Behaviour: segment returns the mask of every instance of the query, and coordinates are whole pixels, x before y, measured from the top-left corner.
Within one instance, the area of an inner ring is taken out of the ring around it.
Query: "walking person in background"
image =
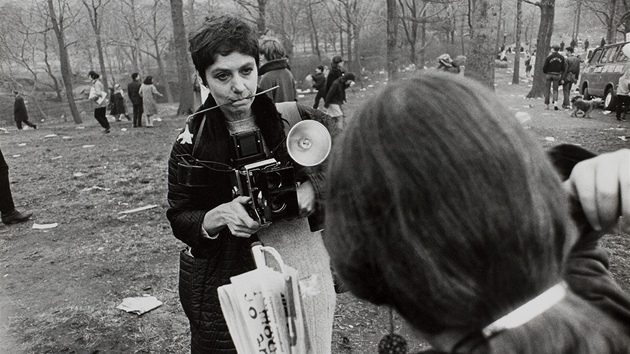
[[[259,89],[263,91],[278,85],[278,88],[266,94],[276,103],[292,101],[296,101],[296,96],[295,79],[289,68],[286,52],[284,47],[279,39],[272,37],[263,37],[259,42],[260,57],[259,80]]]
[[[587,38],[584,42],[584,51],[587,52],[589,47],[589,39]]]
[[[602,47],[606,45],[606,40],[603,36],[600,42],[600,47]]]
[[[98,122],[104,129],[104,133],[110,133],[110,125],[107,119],[106,115],[106,111],[109,101],[107,97],[107,93],[104,89],[104,87],[100,80],[100,75],[94,71],[90,71],[88,75],[92,81],[92,86],[88,98],[93,101],[95,106],[94,113],[94,117]]]
[[[153,123],[152,116],[157,115],[158,111],[157,108],[156,97],[161,97],[163,96],[157,89],[154,85],[152,80],[152,76],[148,75],[145,79],[143,83],[140,88],[139,93],[143,100],[143,110],[146,117],[146,127],[153,127]]]
[[[627,114],[630,107],[630,69],[627,69],[619,79],[616,91],[616,119],[619,121],[626,121],[625,115]],[[621,115],[623,110],[623,116]]]
[[[346,89],[354,85],[355,81],[355,75],[352,73],[348,73],[335,80],[326,94],[325,107],[328,110],[325,112],[335,120],[339,128],[345,128],[345,116],[341,108],[341,107],[346,101]]]
[[[15,207],[11,192],[9,177],[9,168],[5,160],[1,150],[0,151],[0,214],[2,222],[6,225],[28,221],[33,214],[29,212],[25,213],[18,211]]]
[[[567,66],[565,58],[559,52],[560,46],[556,44],[552,46],[552,53],[546,57],[543,67],[543,72],[545,75],[545,85],[544,92],[545,98],[544,102],[547,110],[549,109],[551,89],[553,91],[553,100],[554,110],[558,110],[557,102],[558,100],[558,91],[561,79],[563,78],[566,72]]]
[[[143,100],[139,93],[141,85],[140,80],[140,75],[137,73],[132,73],[131,77],[133,81],[128,84],[127,89],[130,101],[132,102],[133,112],[133,127],[141,127],[142,125],[143,104]]]
[[[313,107],[314,109],[318,109],[319,105],[320,99],[325,99],[326,78],[324,75],[324,66],[318,64],[315,74],[312,75],[313,82],[312,87],[317,91]]]
[[[112,106],[111,115],[115,117],[116,121],[121,121],[123,115],[130,121],[131,119],[126,112],[126,107],[124,97],[124,93],[120,85],[121,84],[115,84],[113,91],[112,98]]]
[[[33,128],[33,129],[37,129],[37,125],[32,123],[28,119],[28,112],[26,108],[24,99],[21,94],[17,91],[13,91],[15,96],[14,107],[14,117],[18,130],[22,130],[22,125],[23,123]]]
[[[334,56],[331,62],[331,66],[328,73],[326,77],[325,94],[329,92],[330,88],[334,82],[336,80],[340,77],[345,73],[344,67],[344,60],[339,56]]]
[[[578,81],[580,72],[580,64],[581,60],[575,55],[574,51],[574,47],[566,47],[566,62],[567,68],[562,80],[563,92],[563,102],[562,107],[565,109],[570,109],[570,94],[572,85]]]

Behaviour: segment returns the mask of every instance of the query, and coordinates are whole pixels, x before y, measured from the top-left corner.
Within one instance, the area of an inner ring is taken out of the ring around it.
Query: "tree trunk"
[[[317,27],[314,20],[314,16],[312,6],[312,5],[309,1],[308,8],[308,13],[309,21],[311,29],[311,37],[313,41],[314,50],[317,55],[319,61],[321,61],[321,52],[319,48],[319,39],[317,29]]]
[[[577,5],[574,25],[572,39],[576,41],[577,43],[577,36],[578,38],[580,24],[581,10],[582,0],[576,0],[576,7]]]
[[[494,87],[495,72],[494,68],[495,52],[495,43],[491,43],[498,30],[495,26],[496,17],[499,16],[499,8],[500,0],[477,0],[472,9],[471,16],[471,43],[466,62],[465,76],[474,79],[478,81],[493,91]]]
[[[517,0],[516,26],[515,41],[515,51],[514,66],[513,73],[512,84],[518,85],[520,82],[520,55],[521,29],[522,7],[522,0]]]
[[[397,78],[398,53],[397,48],[397,23],[398,17],[397,4],[396,0],[387,0],[387,49],[387,64],[388,80],[394,82]]]
[[[555,0],[542,0],[539,5],[541,12],[540,22],[537,39],[536,54],[536,61],[534,67],[534,76],[532,88],[526,97],[529,98],[533,98],[544,97],[544,92],[545,88],[544,83],[544,74],[541,72],[546,58],[550,50],[550,44],[553,31],[553,26],[555,14]]]
[[[616,13],[617,4],[617,0],[609,0],[609,6],[607,20],[607,30],[606,39],[607,43],[615,43],[616,31],[617,28],[615,19]]]
[[[259,35],[263,35],[267,32],[266,25],[266,5],[268,0],[258,0],[258,4],[259,16],[257,20],[257,24],[258,32]]]
[[[48,0],[48,5],[49,13],[54,31],[58,42],[60,64],[62,76],[66,92],[66,95],[71,114],[76,124],[81,124],[82,120],[76,105],[73,94],[72,75],[68,54],[65,42],[65,38],[63,24],[63,16],[58,21],[53,4],[53,0]]]
[[[177,69],[179,90],[179,106],[177,112],[178,115],[183,115],[191,113],[193,109],[193,85],[190,74],[187,47],[186,32],[183,15],[183,5],[182,0],[171,0],[171,13],[173,24],[173,34],[174,38],[173,43],[175,47]]]

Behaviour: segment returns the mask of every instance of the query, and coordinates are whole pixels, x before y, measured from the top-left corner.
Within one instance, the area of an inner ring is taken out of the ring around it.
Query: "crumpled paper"
[[[138,315],[141,315],[154,309],[162,305],[162,302],[155,297],[146,295],[141,297],[136,297],[124,298],[121,304],[117,306],[117,309],[120,309],[130,313],[134,313]]]

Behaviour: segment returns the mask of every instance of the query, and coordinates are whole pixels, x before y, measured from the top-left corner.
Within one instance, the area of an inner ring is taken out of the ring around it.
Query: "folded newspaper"
[[[231,283],[218,288],[218,292],[221,308],[225,318],[233,341],[238,353],[244,354],[249,353],[305,354],[309,353],[310,343],[303,315],[301,300],[298,283],[298,274],[297,270],[283,264],[276,251],[270,247],[254,246],[254,252],[260,252],[264,251],[272,253],[282,267],[282,272],[278,272],[257,262],[259,268],[231,278]]]

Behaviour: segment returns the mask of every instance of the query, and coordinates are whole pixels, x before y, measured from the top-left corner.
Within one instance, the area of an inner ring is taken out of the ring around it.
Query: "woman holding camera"
[[[597,244],[603,233],[618,223],[619,217],[630,218],[630,151],[626,149],[598,156],[574,146],[555,146],[550,157],[489,90],[462,76],[431,72],[389,85],[356,114],[332,154],[329,177],[325,243],[342,283],[358,297],[394,308],[432,347],[431,353],[630,353],[630,296],[622,290],[609,273],[607,252]],[[382,352],[401,352],[399,341],[382,342]],[[452,97],[456,97],[462,105],[452,105]]]
[[[291,249],[279,250],[286,264],[298,269],[302,278],[312,280],[313,289],[318,295],[306,301],[305,306],[308,330],[311,334],[313,351],[317,353],[330,353],[335,297],[329,262],[320,233],[312,233],[305,218],[318,209],[325,187],[324,173],[320,168],[308,169],[295,165],[299,219],[276,222],[264,227],[249,213],[253,201],[247,196],[234,196],[232,179],[239,157],[231,138],[240,133],[259,130],[263,141],[263,152],[266,158],[272,157],[284,165],[292,165],[285,143],[285,123],[273,102],[266,94],[257,95],[259,53],[257,37],[250,27],[240,19],[230,16],[220,16],[206,19],[199,29],[190,35],[189,42],[193,63],[210,94],[198,113],[187,121],[187,125],[174,144],[169,161],[168,192],[169,208],[167,213],[174,235],[190,247],[180,255],[180,298],[191,327],[191,353],[236,353],[220,307],[217,292],[219,286],[229,283],[231,277],[256,268],[251,253],[251,244],[256,240],[281,239]],[[182,173],[181,165],[197,163],[207,180],[205,186],[190,186],[177,175]],[[324,124],[335,136],[335,127],[330,117],[308,107],[296,105],[302,119],[314,119]],[[322,226],[311,225],[314,230]]]

